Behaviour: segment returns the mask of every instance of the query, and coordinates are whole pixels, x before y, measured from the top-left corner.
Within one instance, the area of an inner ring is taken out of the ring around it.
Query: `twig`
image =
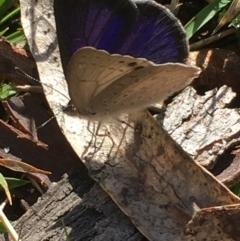
[[[227,36],[232,34],[236,32],[237,31],[233,28],[232,28],[228,30],[227,30],[215,35],[208,38],[202,40],[190,45],[190,49],[193,50],[195,50],[203,47],[211,43]]]
[[[3,223],[5,227],[8,231],[9,235],[11,236],[14,241],[22,241],[19,238],[19,237],[15,230],[5,215],[3,211],[4,206],[6,205],[6,200],[5,202],[1,204],[0,209],[0,218]]]

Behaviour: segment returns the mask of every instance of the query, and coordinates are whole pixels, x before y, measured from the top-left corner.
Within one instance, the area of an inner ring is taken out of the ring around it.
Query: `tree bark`
[[[64,230],[65,226],[71,241],[83,241],[91,240],[98,241],[102,240],[106,241],[110,240],[119,241],[127,240],[132,241],[142,241],[146,240],[137,230],[130,221],[119,209],[109,197],[93,180],[88,177],[88,173],[86,169],[83,165],[79,165],[68,173],[64,175],[61,181],[57,183],[53,183],[48,191],[40,198],[38,202],[34,205],[17,221],[13,225],[17,232],[20,236],[21,240],[28,241],[67,240],[67,235]],[[1,234],[0,240],[12,240],[8,234]]]

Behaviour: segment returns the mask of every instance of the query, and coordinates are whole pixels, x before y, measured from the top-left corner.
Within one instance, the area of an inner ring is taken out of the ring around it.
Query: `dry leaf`
[[[212,35],[216,33],[219,29],[227,23],[229,22],[239,13],[240,9],[240,0],[233,0],[229,8],[220,21],[218,25],[214,30],[212,34]]]
[[[197,211],[194,215],[192,219],[186,226],[183,233],[182,238],[183,241],[186,240],[196,241],[201,240],[208,240],[239,241],[240,239],[239,233],[240,219],[240,203],[235,205],[228,205],[216,207],[205,208]]]
[[[46,171],[39,169],[38,169],[32,166],[21,161],[17,161],[13,160],[0,158],[0,165],[5,167],[14,171],[26,173],[35,173],[45,174],[47,175],[52,173],[47,171]]]

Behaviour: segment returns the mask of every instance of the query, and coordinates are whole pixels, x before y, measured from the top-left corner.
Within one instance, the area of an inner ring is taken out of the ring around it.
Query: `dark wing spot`
[[[134,70],[138,70],[144,68],[144,66],[138,66],[134,68]]]
[[[121,60],[120,59],[119,63],[125,63],[125,61]]]
[[[129,68],[130,67],[133,67],[137,65],[137,63],[135,62],[130,62],[132,63],[128,63]]]

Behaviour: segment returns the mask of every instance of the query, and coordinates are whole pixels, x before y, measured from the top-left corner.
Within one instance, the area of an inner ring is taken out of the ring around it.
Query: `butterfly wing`
[[[84,46],[93,46],[99,49],[104,49],[112,53],[130,54],[135,57],[144,57],[157,63],[172,62],[184,62],[188,54],[188,50],[187,41],[183,30],[177,19],[167,10],[163,7],[152,1],[142,0],[137,0],[133,1],[129,0],[67,0],[55,0],[54,4],[58,38],[64,72],[68,83],[70,96],[75,106],[81,114],[96,113],[100,115],[108,114],[120,110],[125,101],[129,107],[125,107],[121,110],[126,111],[130,108],[131,97],[137,107],[144,106],[155,101],[141,99],[145,92],[153,91],[154,95],[153,99],[156,101],[163,99],[164,91],[169,92],[174,92],[178,90],[188,81],[188,76],[178,76],[181,71],[184,72],[181,65],[177,65],[175,73],[170,73],[169,77],[164,73],[169,69],[153,66],[146,60],[119,55],[110,55],[106,52],[86,49],[82,53],[81,48]],[[158,76],[163,73],[163,77],[157,81],[158,78],[152,76]],[[134,81],[135,75],[142,81]],[[156,91],[157,87],[164,86],[161,90]],[[145,69],[139,69],[143,64]],[[168,79],[173,76],[173,81]],[[116,99],[121,101],[116,104]],[[176,86],[175,82],[179,82]]]
[[[129,112],[134,109],[138,109],[143,108],[151,104],[162,100],[189,84],[194,77],[199,73],[199,68],[174,63],[166,64],[155,64],[145,59],[139,58],[134,58],[130,56],[124,56],[117,54],[110,54],[105,51],[99,50],[90,47],[86,47],[77,51],[73,56],[70,62],[67,77],[70,97],[74,105],[82,115],[89,115],[93,114],[97,117],[108,115],[114,115],[120,112]]]
[[[135,69],[126,75],[121,77],[106,88],[94,98],[93,103],[94,103],[93,108],[96,113],[104,113],[104,115],[115,115],[121,112],[129,113],[133,110],[141,109],[157,102],[163,101],[173,94],[181,90],[192,82],[192,80],[198,76],[200,72],[200,69],[195,67],[177,63],[159,64],[149,63],[152,65],[139,69],[137,67],[138,65],[142,66],[136,58],[135,60],[137,64],[136,69]]]
[[[128,36],[137,18],[137,6],[130,0],[85,0],[54,0],[54,9],[57,33],[62,63],[65,75],[66,75],[67,67],[72,56],[77,50],[85,46],[92,46],[99,49],[104,49],[115,54],[122,44],[122,40]]]
[[[177,62],[185,62],[188,54],[188,46],[184,31],[176,17],[171,12],[161,5],[149,0],[137,0],[133,1],[129,0],[67,0],[55,0],[54,5],[57,33],[64,73],[65,73],[71,57],[75,51],[85,46],[90,46],[108,51],[110,53],[118,53],[124,55],[130,55],[134,57],[146,58],[156,63]]]
[[[179,21],[168,9],[157,3],[153,1],[145,0],[135,0],[139,13],[138,18],[131,32],[118,53],[125,55],[125,54],[137,57],[145,58],[156,63],[163,63],[174,62],[185,63],[188,56],[188,46],[186,38],[185,32]]]
[[[97,50],[91,47],[84,47],[76,52],[71,59],[70,62],[67,73],[67,80],[68,84],[69,94],[74,105],[81,114],[83,115],[89,111],[94,109],[95,101],[96,97],[100,95],[100,93],[105,93],[105,89],[119,79],[120,79],[135,69],[137,64],[135,61],[135,58],[128,56],[123,57],[123,56],[116,54],[111,55],[107,52],[102,50]],[[149,62],[144,59],[138,59],[138,68],[141,67],[149,66]],[[129,83],[124,82],[125,87],[127,87]]]

